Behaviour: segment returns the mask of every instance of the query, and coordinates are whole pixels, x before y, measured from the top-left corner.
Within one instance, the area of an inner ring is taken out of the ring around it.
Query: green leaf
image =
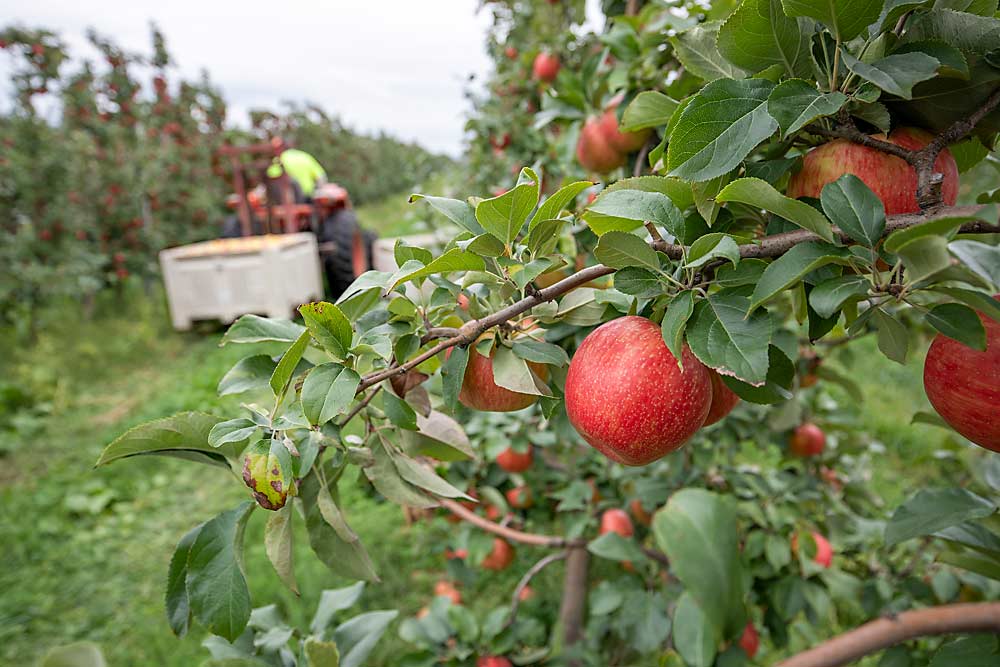
[[[962,488],[947,488],[943,489],[926,489],[919,491],[897,508],[885,529],[885,540],[888,547],[916,537],[932,534],[943,529],[971,520],[987,517],[994,513],[998,508],[991,502]]]
[[[668,38],[678,59],[684,67],[694,75],[707,81],[713,81],[717,79],[738,79],[746,75],[744,71],[725,59],[719,51],[717,44],[719,30],[722,25],[720,20],[697,25]]]
[[[948,245],[949,251],[957,257],[971,270],[983,278],[994,286],[1000,286],[1000,246],[969,240],[955,240]]]
[[[934,291],[942,293],[981,312],[996,321],[1000,322],[1000,301],[985,293],[963,288],[946,286],[939,286],[934,288]]]
[[[318,426],[324,424],[346,410],[353,400],[361,380],[356,372],[338,364],[330,362],[314,367],[305,378],[301,392],[301,400],[303,412],[311,425]]]
[[[831,223],[820,212],[804,202],[789,198],[779,192],[772,185],[761,179],[755,178],[741,178],[729,184],[716,196],[716,201],[723,203],[735,201],[767,210],[778,215],[788,221],[814,233],[822,239],[832,243],[834,239]]]
[[[818,268],[833,263],[846,264],[850,253],[845,249],[818,242],[806,242],[798,244],[768,265],[754,290],[750,307],[751,311],[799,281],[805,276]]]
[[[633,266],[659,272],[660,266],[657,254],[647,242],[633,234],[617,231],[611,231],[601,236],[594,253],[597,260],[606,265],[618,269]]]
[[[603,192],[592,205],[588,206],[588,211],[616,218],[634,221],[636,228],[648,220],[664,228],[675,237],[683,237],[684,229],[684,217],[669,196],[660,192],[626,189]]]
[[[787,401],[792,397],[791,388],[795,375],[795,367],[783,351],[771,343],[768,347],[768,364],[766,380],[763,384],[756,386],[745,383],[734,377],[724,375],[720,377],[724,384],[741,398],[751,403],[772,405]]]
[[[165,604],[168,622],[174,634],[178,637],[184,637],[190,625],[191,611],[186,585],[188,570],[187,566],[191,548],[199,532],[204,524],[199,524],[184,535],[178,543],[172,556],[169,565],[165,598]]]
[[[382,392],[383,400],[383,408],[388,419],[395,425],[403,429],[413,431],[417,430],[416,414],[412,407],[404,400],[393,393],[390,388]]]
[[[441,370],[442,378],[442,392],[445,406],[454,411],[458,403],[458,398],[464,378],[469,356],[469,349],[465,347],[453,347],[443,362]]]
[[[804,31],[801,23],[785,15],[780,0],[743,0],[740,5],[719,30],[718,47],[722,55],[732,63],[749,71],[758,72],[775,65],[780,66],[788,76],[806,76],[810,73],[809,55],[810,33]]]
[[[833,115],[845,105],[849,98],[841,92],[822,93],[817,90],[815,85],[801,79],[789,79],[779,84],[770,94],[767,105],[768,112],[777,122],[784,138],[789,136],[819,118]]]
[[[944,564],[967,570],[996,581],[1000,581],[1000,563],[997,558],[968,550],[945,551],[937,555],[937,561]]]
[[[721,635],[720,628],[711,622],[690,593],[684,591],[678,600],[673,619],[673,643],[678,652],[691,667],[711,667],[714,662]]]
[[[306,328],[291,321],[282,319],[270,319],[251,314],[242,316],[230,326],[219,345],[225,345],[230,343],[241,344],[264,342],[294,342]]]
[[[964,305],[953,303],[935,305],[926,314],[927,323],[943,334],[971,348],[985,352],[987,343],[985,327],[975,311]]]
[[[561,367],[569,365],[569,356],[563,348],[553,344],[526,338],[522,338],[514,341],[512,345],[512,350],[516,356],[529,361]]]
[[[305,351],[309,344],[311,337],[308,330],[304,330],[293,344],[286,350],[279,360],[269,381],[269,385],[279,402],[284,396],[294,371],[300,362]]]
[[[577,181],[562,187],[546,199],[539,207],[529,223],[529,231],[533,230],[542,222],[559,218],[562,211],[582,192],[595,184],[589,181]]]
[[[704,219],[708,226],[714,225],[722,206],[715,199],[722,189],[732,181],[732,172],[707,181],[692,183],[691,187],[695,200],[695,205],[699,213]]]
[[[388,450],[397,470],[402,478],[411,484],[440,497],[451,498],[461,498],[469,500],[473,499],[436,474],[432,468],[411,458],[403,453]]]
[[[530,168],[523,168],[517,186],[500,196],[480,201],[475,210],[476,218],[486,231],[507,244],[513,242],[538,202],[539,188],[537,175]]]
[[[232,642],[242,633],[250,617],[250,594],[243,571],[242,554],[245,526],[255,504],[246,502],[233,509],[222,513],[206,522],[199,531],[190,549],[187,566],[188,570],[186,582],[187,593],[193,614],[210,632],[221,636]]]
[[[686,105],[673,130],[668,148],[667,166],[673,176],[692,181],[703,181],[718,177],[735,169],[756,146],[775,132],[778,123],[767,113],[767,99],[774,86],[772,82],[760,79],[733,80],[721,79],[709,83]]]
[[[745,624],[745,580],[739,549],[735,506],[731,498],[721,496],[702,489],[684,489],[675,493],[664,508],[656,513],[653,520],[653,532],[657,543],[670,559],[671,569],[703,612],[709,624],[720,629],[722,636],[732,636]]]
[[[233,443],[241,443],[247,440],[257,431],[259,427],[253,420],[246,418],[238,418],[217,423],[213,426],[208,436],[208,444],[212,447],[217,448],[224,444]]]
[[[928,667],[992,667],[999,663],[997,636],[989,634],[983,634],[963,638],[944,644],[935,654]]]
[[[418,456],[426,456],[443,461],[454,461],[474,459],[476,455],[461,425],[449,416],[433,409],[427,417],[418,413],[416,417],[417,431],[403,433],[403,445],[408,453]]]
[[[437,507],[437,502],[412,486],[401,477],[391,457],[382,443],[372,443],[371,450],[374,460],[374,464],[363,468],[366,476],[378,492],[388,500],[399,505],[421,508]]]
[[[719,292],[696,304],[692,318],[687,327],[687,341],[692,351],[701,362],[724,375],[734,376],[751,385],[758,386],[765,382],[768,368],[768,348],[771,338],[773,325],[770,316],[765,311],[750,313],[748,298]]]
[[[657,128],[665,126],[678,105],[677,101],[664,94],[657,91],[643,91],[638,94],[625,109],[621,120],[620,129],[624,132],[632,132],[648,128]]]
[[[148,454],[163,455],[181,455],[185,458],[229,467],[226,461],[235,461],[239,453],[238,443],[224,444],[214,449],[207,440],[213,427],[224,420],[215,416],[197,412],[183,412],[170,417],[150,422],[134,427],[107,445],[95,465],[100,466],[125,457]]]
[[[908,351],[909,339],[906,327],[895,317],[887,313],[880,308],[875,308],[872,319],[877,331],[877,340],[879,349],[890,359],[901,364],[905,363]]]
[[[38,667],[107,667],[107,663],[98,645],[88,641],[82,641],[52,648],[48,651],[38,664]]]
[[[475,235],[482,234],[486,232],[476,219],[475,211],[471,205],[465,201],[419,194],[411,194],[408,201],[412,203],[423,199],[433,208],[444,215],[449,219]]]
[[[627,267],[618,271],[614,275],[614,285],[617,290],[630,296],[651,297],[662,293],[664,288],[659,277],[653,272],[637,267]]]
[[[331,488],[319,488],[316,498],[316,505],[323,519],[336,533],[343,542],[351,548],[351,552],[355,556],[360,567],[369,573],[371,577],[375,577],[374,567],[368,554],[359,537],[348,524],[335,499],[336,487]]]
[[[829,29],[836,39],[841,42],[846,42],[862,34],[868,26],[877,20],[882,10],[882,2],[874,2],[870,0],[782,0],[782,5],[786,14],[792,17],[806,17],[814,19]]]
[[[997,18],[980,16],[946,8],[937,8],[916,14],[907,22],[907,41],[939,40],[957,49],[983,55],[995,49],[1000,42],[1000,22]]]
[[[942,76],[949,76],[968,79],[970,75],[968,63],[965,57],[959,49],[940,40],[927,40],[906,43],[895,50],[896,54],[915,52],[923,53],[939,61],[940,65],[939,71]]]
[[[375,645],[385,632],[392,621],[397,617],[399,612],[395,610],[371,611],[356,616],[337,627],[333,634],[333,638],[341,653],[341,662],[339,667],[362,667]]]
[[[401,284],[432,275],[443,274],[459,271],[485,270],[485,261],[478,254],[457,248],[452,248],[432,261],[427,266],[417,267],[418,262],[411,259],[414,263],[410,270],[404,272],[394,280],[387,291],[391,291]]]
[[[715,259],[727,259],[735,265],[740,262],[740,251],[737,243],[731,236],[720,233],[711,233],[698,238],[688,250],[688,261],[683,267],[688,268],[695,268],[700,267]]]
[[[866,296],[871,283],[864,275],[849,274],[827,280],[814,287],[809,295],[809,304],[821,317],[828,318],[838,311],[849,300],[858,300]]]
[[[869,248],[874,248],[883,235],[886,221],[884,207],[881,201],[862,180],[852,174],[847,174],[828,184],[821,191],[821,205],[827,217],[851,238]]]
[[[243,454],[243,463],[242,476],[245,483],[251,490],[256,501],[264,508],[270,510],[277,510],[285,505],[289,496],[295,495],[296,487],[294,476],[294,467],[289,450],[280,439],[273,438],[260,440],[247,447]]]
[[[354,584],[343,588],[325,590],[321,592],[320,600],[317,606],[315,614],[309,625],[311,634],[318,636],[324,635],[338,612],[348,609],[358,602],[365,588],[365,582],[359,581]]]
[[[293,541],[292,526],[293,508],[291,504],[286,504],[282,509],[269,515],[266,525],[264,537],[265,551],[268,558],[282,582],[292,591],[298,594],[298,589],[294,572],[293,561]]]
[[[237,362],[225,375],[220,381],[217,390],[220,396],[232,395],[254,390],[265,390],[269,385],[269,380],[273,373],[277,363],[267,354],[260,354],[246,357]]]
[[[666,345],[677,362],[681,366],[683,344],[685,329],[694,309],[694,291],[686,290],[674,295],[668,305],[661,323],[661,334]]]
[[[353,332],[350,322],[340,309],[336,305],[325,302],[316,302],[303,305],[299,309],[309,331],[319,344],[332,355],[339,359],[343,359],[351,347]]]
[[[321,641],[313,637],[308,637],[304,644],[304,651],[308,663],[308,667],[340,667],[340,656],[336,643],[333,642]]]
[[[608,532],[589,542],[587,546],[587,550],[598,557],[621,562],[640,562],[645,560],[646,556],[633,539],[627,539],[615,532]]]
[[[533,256],[542,256],[550,254],[555,251],[562,229],[567,222],[567,219],[548,219],[534,225],[529,234],[526,241],[526,245]]]
[[[536,377],[524,360],[516,355],[510,348],[501,345],[496,348],[492,359],[494,382],[499,386],[518,393],[547,396],[552,394],[546,384]]]
[[[319,504],[319,496],[323,493],[331,503],[330,492],[321,485],[318,474],[314,471],[302,480],[300,489],[309,540],[312,549],[318,558],[333,572],[344,577],[376,582],[378,578],[360,540],[350,541],[344,540],[337,531],[325,518]]]
[[[861,62],[842,49],[841,58],[846,66],[858,76],[874,84],[883,90],[904,99],[911,99],[913,85],[935,77],[940,64],[938,60],[924,53],[916,52],[890,55],[870,63]]]

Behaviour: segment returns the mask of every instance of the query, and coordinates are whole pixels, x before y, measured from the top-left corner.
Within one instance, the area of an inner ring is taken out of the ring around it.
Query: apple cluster
[[[577,159],[583,168],[598,173],[606,173],[623,165],[628,154],[640,149],[649,138],[651,129],[634,132],[620,132],[617,110],[621,100],[616,98],[604,111],[601,115],[588,118],[582,127],[576,148]]]

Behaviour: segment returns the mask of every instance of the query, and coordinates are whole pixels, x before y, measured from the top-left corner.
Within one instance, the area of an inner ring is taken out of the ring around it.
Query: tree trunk
[[[565,573],[563,594],[559,617],[559,623],[563,633],[563,648],[569,648],[582,639],[588,580],[589,554],[585,547],[574,547],[569,549]],[[579,665],[577,661],[568,663],[572,666]]]

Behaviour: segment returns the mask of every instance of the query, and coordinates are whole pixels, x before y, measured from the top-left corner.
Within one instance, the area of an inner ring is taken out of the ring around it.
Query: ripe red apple
[[[468,311],[470,302],[469,297],[462,293],[459,293],[457,297],[457,303],[459,308],[464,311]]]
[[[495,656],[485,656],[477,659],[476,667],[512,667],[512,663],[505,657]]]
[[[980,318],[986,330],[987,348],[981,352],[939,333],[929,348],[924,367],[924,389],[936,412],[956,431],[976,444],[995,452],[1000,452],[1000,323],[979,313]]]
[[[517,598],[522,602],[526,601],[534,597],[535,592],[529,585],[525,585],[521,590]]]
[[[465,549],[458,549],[453,551],[450,549],[445,549],[444,555],[446,560],[450,560],[454,559],[465,560],[468,556],[468,551]]]
[[[507,46],[504,51],[505,55],[508,59],[513,60],[518,57],[518,51],[515,47],[511,46]]]
[[[529,509],[533,504],[533,499],[531,489],[525,486],[520,486],[508,490],[505,495],[510,506],[516,509]]]
[[[569,421],[587,442],[613,460],[635,466],[647,464],[682,446],[704,423],[712,402],[711,378],[707,370],[686,346],[683,352],[683,372],[664,342],[659,327],[647,319],[636,316],[626,316],[601,325],[587,336],[572,359],[565,382],[565,403]]]
[[[915,170],[901,158],[843,139],[837,139],[809,151],[804,158],[802,170],[793,176],[787,189],[787,196],[794,198],[805,196],[819,198],[824,186],[845,174],[853,174],[862,180],[881,200],[888,215],[919,212],[919,206],[916,199],[917,177]],[[946,148],[938,156],[934,164],[935,171],[944,175],[942,190],[944,202],[948,205],[955,205],[959,187],[958,164]],[[902,127],[892,131],[887,137],[881,134],[873,136],[912,150],[923,148],[933,137],[921,129]]]
[[[825,448],[826,439],[825,434],[818,426],[810,422],[806,422],[797,427],[791,435],[789,440],[791,452],[796,456],[805,457],[817,456],[823,452]]]
[[[828,568],[832,565],[833,551],[832,546],[826,538],[821,534],[817,532],[812,532],[811,535],[816,545],[816,552],[813,560],[818,564],[824,568]],[[791,545],[793,552],[797,554],[798,550],[798,536],[796,533],[792,538]]]
[[[634,533],[634,527],[630,518],[624,510],[615,508],[606,510],[601,516],[599,533],[602,535],[611,532],[617,533],[623,537],[631,537]]]
[[[650,129],[634,132],[623,132],[619,130],[619,122],[616,111],[617,103],[604,111],[600,121],[600,126],[604,136],[610,146],[620,153],[627,154],[639,150],[644,144],[650,135]]]
[[[507,542],[499,537],[494,539],[494,545],[492,551],[482,560],[482,568],[497,571],[504,570],[513,562],[515,555],[515,549]]]
[[[518,473],[525,471],[530,467],[533,461],[533,448],[529,445],[528,449],[523,452],[519,452],[509,447],[498,455],[496,461],[499,466],[507,472]]]
[[[727,415],[740,400],[738,396],[725,385],[720,375],[713,369],[708,369],[711,378],[712,392],[712,400],[709,412],[704,422],[703,426],[707,426],[717,422]]]
[[[543,51],[538,54],[534,60],[533,65],[533,75],[536,80],[542,81],[550,83],[555,80],[560,69],[561,65],[560,61],[557,55]]]
[[[495,352],[494,349],[488,357],[481,354],[472,346],[469,350],[469,356],[458,400],[467,407],[481,411],[504,412],[520,410],[533,404],[538,399],[536,395],[520,393],[499,386],[494,382],[492,356]],[[528,366],[543,381],[548,379],[548,370],[546,365],[528,361]],[[446,356],[450,356],[450,348]]]
[[[435,583],[434,590],[434,595],[437,597],[446,597],[450,599],[453,604],[461,604],[462,600],[461,594],[452,582],[444,580],[440,580]]]
[[[739,640],[738,644],[742,648],[749,658],[753,658],[756,654],[759,648],[760,641],[759,636],[751,620],[747,624]]]
[[[629,508],[630,512],[637,522],[643,525],[650,526],[652,519],[652,514],[645,509],[640,499],[633,499],[630,503]]]
[[[607,139],[601,118],[597,117],[591,117],[586,120],[581,130],[576,149],[577,160],[587,170],[599,173],[606,173],[624,164],[624,155],[615,148]]]

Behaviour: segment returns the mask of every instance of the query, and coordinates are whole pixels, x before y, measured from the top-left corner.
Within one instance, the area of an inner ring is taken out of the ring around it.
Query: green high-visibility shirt
[[[273,178],[280,176],[282,167],[291,178],[297,182],[305,196],[311,196],[318,180],[327,178],[325,170],[313,156],[304,151],[296,149],[288,149],[283,151],[278,159],[281,165],[273,164],[268,168],[268,175]]]

